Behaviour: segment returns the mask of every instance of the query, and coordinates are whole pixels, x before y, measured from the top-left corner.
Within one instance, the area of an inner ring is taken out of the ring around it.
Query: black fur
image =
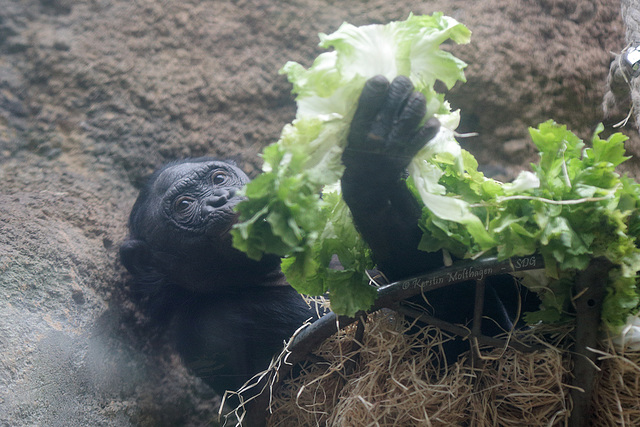
[[[342,158],[346,168],[342,181],[343,196],[351,211],[357,228],[371,248],[377,266],[391,282],[434,270],[444,265],[442,253],[427,253],[417,249],[422,233],[418,225],[422,209],[404,182],[406,168],[417,152],[437,133],[440,124],[434,118],[419,126],[425,112],[425,100],[421,94],[413,92],[413,86],[407,77],[399,77],[390,83],[383,77],[378,76],[369,80],[366,84],[353,120],[347,146]],[[513,326],[519,304],[524,303],[524,309],[535,309],[538,299],[524,290],[519,290],[510,275],[487,278],[484,315],[494,320],[483,322],[483,334],[494,335],[510,330]],[[475,297],[475,282],[467,282],[430,292],[425,295],[431,315],[456,324],[467,324],[473,317]],[[468,343],[459,340],[447,344],[445,350],[450,360],[455,360],[459,353],[468,349]],[[423,299],[421,295],[415,302],[421,303]]]
[[[241,199],[235,192],[250,180],[235,164],[210,158],[199,158],[170,163],[153,174],[134,205],[129,220],[130,235],[120,248],[121,260],[134,277],[132,285],[140,303],[155,323],[170,330],[179,352],[187,365],[217,391],[237,388],[254,374],[265,368],[273,355],[282,348],[283,344],[304,321],[315,316],[315,312],[305,303],[300,295],[287,284],[281,271],[279,258],[267,255],[259,262],[247,258],[245,254],[232,248],[229,230],[236,218],[233,208]]]
[[[133,287],[142,305],[159,325],[172,331],[177,348],[187,365],[219,392],[236,388],[254,374],[266,368],[271,357],[282,348],[282,343],[306,320],[316,314],[286,282],[280,269],[280,258],[267,255],[259,262],[248,259],[246,255],[232,248],[229,230],[237,218],[232,209],[240,199],[236,191],[250,180],[235,164],[208,158],[197,158],[170,163],[154,173],[136,201],[130,216],[130,236],[121,247],[121,261],[134,276]],[[346,168],[342,181],[343,196],[351,210],[356,226],[371,248],[378,267],[392,282],[443,266],[441,253],[424,253],[417,249],[422,233],[418,226],[421,208],[403,181],[406,167],[417,152],[438,132],[439,123],[433,118],[420,127],[425,111],[425,101],[406,78],[397,78],[391,83],[381,76],[367,81],[353,120],[343,161]],[[428,293],[427,298],[436,316],[455,323],[465,323],[473,317],[474,291],[470,282],[452,288]],[[486,323],[485,333],[495,333],[510,327],[518,297],[512,283],[503,279],[493,279],[489,282],[484,312],[497,321]],[[459,343],[448,349],[451,359],[467,348]]]

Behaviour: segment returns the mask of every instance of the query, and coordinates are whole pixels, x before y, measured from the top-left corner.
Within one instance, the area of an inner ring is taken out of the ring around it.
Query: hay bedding
[[[640,351],[618,354],[611,352],[600,352],[601,369],[596,390],[594,394],[593,405],[597,409],[593,417],[593,426],[640,426]]]
[[[537,329],[520,333],[517,338],[525,342],[544,341],[547,349],[533,353],[523,353],[510,349],[484,349],[479,356],[465,355],[455,364],[447,366],[440,345],[451,337],[430,326],[416,333],[407,333],[412,326],[389,310],[368,316],[361,346],[355,342],[356,326],[352,325],[325,341],[303,366],[298,374],[281,382],[279,386],[273,388],[268,426],[563,426],[568,424],[571,407],[569,395],[571,378],[568,346],[572,343],[567,330],[552,331]],[[607,345],[607,350],[599,353],[601,369],[593,399],[595,411],[591,418],[594,426],[640,426],[640,353],[616,354],[612,345]],[[424,342],[425,333],[434,333],[434,338]]]

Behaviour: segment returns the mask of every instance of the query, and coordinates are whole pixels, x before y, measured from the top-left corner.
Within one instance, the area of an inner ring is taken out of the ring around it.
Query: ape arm
[[[398,77],[391,84],[381,75],[368,80],[364,88],[351,127],[347,146],[342,158],[346,168],[342,180],[343,197],[350,209],[357,228],[372,250],[377,267],[392,281],[419,273],[442,265],[441,255],[417,250],[422,233],[418,225],[422,209],[407,187],[403,177],[406,168],[416,153],[438,132],[439,124],[436,119],[431,119],[419,127],[426,111],[424,95],[413,91],[413,86],[407,77]]]

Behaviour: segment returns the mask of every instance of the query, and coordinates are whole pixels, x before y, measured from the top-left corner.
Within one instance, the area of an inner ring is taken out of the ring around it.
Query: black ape
[[[314,317],[315,313],[285,281],[277,257],[266,256],[259,262],[248,259],[246,255],[232,248],[229,230],[237,218],[232,208],[240,199],[236,191],[249,181],[247,176],[233,164],[208,158],[201,158],[172,163],[157,171],[142,190],[130,215],[130,237],[121,247],[121,260],[134,277],[134,285],[152,318],[164,323],[173,333],[179,351],[187,365],[218,391],[236,388],[252,375],[266,368],[269,359],[282,348],[282,343],[307,319]],[[438,122],[434,118],[420,127],[425,111],[425,101],[406,78],[397,78],[390,84],[383,76],[368,80],[362,94],[343,157],[346,169],[342,181],[344,199],[351,209],[356,226],[372,249],[377,266],[392,281],[442,267],[442,255],[417,250],[422,231],[417,227],[421,209],[403,181],[404,170],[414,156],[438,131]],[[473,288],[464,284],[452,290],[438,290],[427,295],[436,315],[452,322],[464,323],[473,317]],[[504,288],[490,286],[485,305],[487,312],[504,327],[509,327],[510,321],[497,295]],[[455,357],[461,348],[454,348],[451,355]]]
[[[414,276],[444,266],[442,252],[429,253],[417,249],[422,233],[417,223],[421,215],[421,207],[404,183],[405,170],[417,152],[437,133],[439,125],[436,119],[429,120],[422,126],[418,126],[425,114],[425,101],[422,95],[413,91],[413,86],[407,78],[398,77],[390,84],[383,76],[369,79],[360,98],[358,109],[353,119],[347,147],[342,158],[346,168],[342,180],[343,198],[351,210],[356,227],[371,248],[377,266],[391,282]],[[539,302],[534,295],[518,291],[510,275],[487,277],[484,311],[495,322],[483,322],[483,334],[494,335],[511,329],[520,303],[526,309],[535,309]],[[467,282],[448,288],[442,288],[425,294],[435,317],[457,324],[465,324],[474,317],[475,283]],[[468,343],[459,341],[444,346],[451,361],[468,348]]]
[[[342,195],[351,211],[358,230],[371,248],[378,268],[393,281],[427,271],[442,265],[442,255],[417,250],[422,235],[418,222],[422,209],[407,187],[403,179],[407,167],[415,155],[439,130],[439,122],[434,117],[421,127],[419,125],[426,112],[425,98],[422,94],[413,91],[413,86],[408,79],[401,77],[395,79],[391,84],[382,76],[369,79],[360,97],[359,106],[352,123],[347,146],[342,158],[345,168],[342,180]]]
[[[287,284],[281,271],[279,258],[267,255],[259,262],[248,259],[245,254],[232,248],[229,230],[237,218],[233,208],[241,199],[236,193],[250,179],[232,163],[206,158],[198,158],[171,163],[154,173],[136,201],[130,216],[130,237],[120,248],[121,260],[134,277],[133,286],[151,317],[171,331],[178,350],[187,365],[217,391],[237,388],[254,374],[266,368],[271,357],[282,349],[283,343],[306,320],[315,316],[315,312],[303,301],[301,296]]]

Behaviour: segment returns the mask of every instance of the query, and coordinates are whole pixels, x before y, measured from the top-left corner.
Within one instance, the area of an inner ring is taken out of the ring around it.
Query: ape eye
[[[216,185],[220,185],[226,182],[228,178],[228,174],[226,172],[222,171],[217,171],[212,174],[212,178],[211,179],[213,184]]]
[[[179,213],[183,213],[187,212],[195,201],[195,199],[185,196],[183,196],[176,199],[173,205],[175,212]]]

